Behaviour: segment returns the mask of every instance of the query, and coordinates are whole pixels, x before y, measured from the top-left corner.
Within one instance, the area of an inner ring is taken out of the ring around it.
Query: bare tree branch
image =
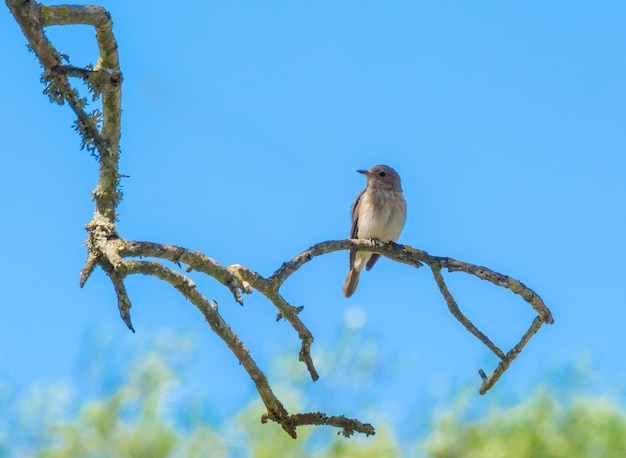
[[[246,267],[234,265],[227,268],[201,253],[179,247],[143,242],[130,242],[118,240],[114,243],[120,248],[120,256],[149,256],[166,259],[176,262],[184,262],[194,269],[212,276],[229,288],[246,288],[244,292],[250,292],[250,288],[256,289],[268,298],[279,310],[279,316],[284,317],[298,333],[302,343],[299,359],[304,362],[314,381],[319,378],[309,351],[314,338],[298,316],[301,309],[291,305],[279,294],[279,289],[287,278],[306,263],[318,256],[340,250],[356,249],[380,254],[393,260],[418,268],[425,264],[430,266],[437,284],[452,315],[471,333],[487,346],[501,361],[492,375],[481,386],[480,393],[483,394],[492,387],[530,339],[543,323],[553,323],[551,312],[536,293],[517,280],[484,267],[445,257],[431,256],[427,252],[404,245],[385,243],[375,240],[346,240],[322,242],[301,253],[290,261],[286,262],[267,279]],[[509,290],[523,298],[537,311],[538,315],[528,331],[514,348],[506,354],[473,324],[460,310],[456,301],[450,292],[440,272],[443,267],[452,272],[465,272]]]
[[[273,393],[264,374],[250,355],[248,349],[219,314],[217,304],[213,301],[208,301],[196,288],[194,282],[187,277],[177,272],[167,268],[155,261],[129,261],[123,263],[118,270],[122,276],[138,273],[155,276],[169,283],[198,308],[211,328],[227,345],[248,373],[254,382],[258,392],[269,412],[268,417],[281,424],[289,434],[295,437],[295,427],[288,422],[289,415],[283,406]]]
[[[161,263],[154,261],[129,261],[123,263],[119,270],[121,277],[138,273],[155,276],[169,283],[198,308],[213,331],[226,343],[252,379],[260,396],[268,410],[263,416],[262,421],[272,420],[280,424],[287,433],[294,438],[296,437],[296,427],[304,425],[329,425],[342,428],[344,435],[348,436],[355,432],[360,432],[370,435],[375,433],[373,426],[340,416],[327,417],[322,413],[289,415],[285,408],[274,394],[264,374],[250,355],[249,351],[220,315],[215,301],[209,301],[197,290],[193,281],[184,275],[165,267]]]
[[[130,313],[130,309],[132,306],[126,290],[123,277],[118,270],[113,270],[109,271],[106,271],[113,284],[118,300],[118,308],[122,319],[130,330],[134,333],[135,331],[131,321]]]
[[[455,300],[446,285],[439,266],[431,265],[431,268],[437,284],[446,302],[451,313],[465,326],[467,330],[479,339],[501,359],[505,359],[505,354],[487,337],[475,327],[471,321],[461,312]]]
[[[518,355],[529,340],[536,333],[543,323],[541,316],[536,316],[531,325],[519,342],[508,352],[490,376],[486,377],[484,371],[479,370],[479,374],[483,380],[483,382],[480,388],[479,393],[483,395],[498,381],[501,376],[508,368],[512,362]]]
[[[278,318],[284,318],[296,331],[301,341],[299,358],[306,366],[313,380],[319,379],[310,352],[314,337],[298,316],[302,308],[291,305],[280,292],[280,288],[293,273],[315,257],[336,251],[353,249],[377,253],[395,261],[418,268],[426,264],[430,267],[440,291],[452,315],[491,350],[501,361],[489,377],[479,369],[482,383],[479,393],[483,394],[495,384],[543,323],[553,323],[551,312],[536,293],[518,280],[483,267],[444,257],[437,257],[409,246],[370,240],[344,240],[323,242],[312,246],[281,266],[267,278],[242,265],[224,266],[200,252],[171,245],[127,240],[119,237],[116,225],[116,208],[120,201],[119,182],[119,144],[121,132],[121,86],[123,81],[110,14],[100,6],[80,5],[44,6],[32,0],[5,0],[44,69],[42,80],[46,83],[46,95],[59,104],[68,103],[77,116],[76,128],[81,136],[83,146],[99,159],[98,183],[92,195],[95,205],[93,220],[86,225],[88,258],[80,274],[80,287],[84,285],[96,266],[100,266],[111,280],[117,295],[120,314],[127,326],[134,332],[130,315],[131,302],[124,283],[127,275],[138,274],[151,275],[169,283],[198,308],[211,328],[225,343],[248,373],[267,409],[261,422],[271,420],[279,423],[288,434],[295,438],[297,427],[303,425],[330,425],[341,429],[341,433],[347,437],[356,432],[372,435],[376,433],[372,425],[342,416],[329,416],[320,412],[289,414],[272,390],[266,377],[250,355],[248,349],[220,315],[215,301],[208,301],[197,289],[190,277],[167,267],[157,260],[187,264],[187,275],[193,271],[210,276],[229,289],[236,302],[243,305],[243,295],[256,290],[265,296],[278,310]],[[451,272],[464,272],[520,295],[538,313],[529,328],[516,345],[505,353],[475,326],[460,310],[445,282],[441,272],[444,268]],[[45,36],[44,28],[52,25],[87,24],[94,26],[100,55],[96,66],[83,68],[62,64],[63,57]],[[71,85],[68,78],[80,78],[88,85],[94,101],[101,97],[102,112],[85,110],[87,103]],[[132,259],[148,257],[152,260]]]

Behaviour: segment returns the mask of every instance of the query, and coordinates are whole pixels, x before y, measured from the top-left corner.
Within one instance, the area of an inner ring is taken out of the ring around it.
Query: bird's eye
[[[379,175],[380,177],[384,177],[386,176],[386,172],[380,172]]]

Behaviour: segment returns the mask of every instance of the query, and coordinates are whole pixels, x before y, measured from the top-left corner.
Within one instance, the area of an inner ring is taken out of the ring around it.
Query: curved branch
[[[475,276],[483,280],[488,281],[497,286],[503,287],[522,297],[527,302],[528,302],[539,315],[542,321],[552,325],[554,321],[551,313],[539,295],[520,281],[508,276],[496,272],[486,267],[471,264],[451,258],[437,257],[433,257],[439,264],[442,268],[447,268],[449,272],[464,272]]]
[[[482,395],[494,385],[532,336],[544,322],[553,323],[551,312],[535,292],[516,279],[493,271],[485,267],[463,262],[447,257],[431,256],[426,252],[409,246],[392,243],[384,243],[377,240],[355,240],[349,239],[319,243],[302,252],[290,261],[284,263],[270,277],[266,278],[244,266],[234,265],[227,268],[203,254],[199,252],[175,246],[147,242],[117,241],[120,256],[150,256],[188,264],[190,268],[212,276],[229,288],[239,302],[238,288],[247,293],[252,287],[264,295],[279,309],[279,317],[284,317],[297,332],[302,343],[298,359],[304,362],[313,380],[317,380],[319,376],[315,368],[310,352],[314,337],[298,316],[302,308],[290,305],[278,291],[287,278],[305,264],[318,256],[336,251],[354,249],[377,253],[396,261],[418,268],[425,264],[429,265],[442,295],[452,315],[471,333],[487,346],[501,361],[490,377],[484,376],[480,391]],[[531,305],[538,314],[530,329],[513,349],[506,354],[473,324],[471,320],[464,315],[446,285],[441,272],[441,268],[446,268],[451,272],[465,272],[509,290],[519,295]]]
[[[231,292],[235,300],[241,305],[243,305],[243,298],[239,292],[240,290],[248,295],[251,291],[249,286],[231,269],[225,267],[216,261],[197,251],[187,249],[172,245],[148,242],[119,240],[119,255],[122,257],[154,257],[171,261],[177,263],[183,263],[189,266],[188,271],[195,270],[206,274],[214,278],[228,288]]]
[[[292,273],[317,256],[339,250],[355,248],[361,251],[367,251],[377,253],[396,261],[408,264],[418,268],[424,263],[430,266],[438,286],[453,316],[466,327],[469,331],[486,345],[501,361],[491,375],[487,377],[482,369],[478,372],[483,380],[479,392],[483,395],[495,384],[543,323],[554,324],[551,312],[537,293],[518,280],[485,267],[463,262],[449,257],[431,256],[427,252],[413,248],[409,246],[392,243],[384,243],[377,240],[346,240],[325,242],[315,245],[301,253],[291,260],[285,263],[268,279],[280,286]],[[505,288],[518,295],[532,306],[538,315],[533,321],[529,329],[515,346],[506,354],[478,329],[460,310],[456,302],[448,289],[441,274],[441,268],[447,268],[449,272],[464,272],[475,276],[480,279],[488,281],[497,286]]]
[[[155,261],[127,261],[121,265],[119,271],[122,278],[128,275],[137,273],[155,276],[169,283],[198,308],[211,328],[226,344],[251,377],[260,396],[269,411],[269,418],[280,423],[291,436],[295,438],[295,429],[288,420],[289,414],[278,399],[274,395],[264,374],[250,355],[248,349],[219,314],[217,304],[213,301],[208,301],[196,288],[194,282],[187,277],[177,272],[167,268]]]
[[[378,240],[370,239],[350,239],[346,240],[338,240],[323,242],[317,244],[302,252],[291,260],[284,263],[267,279],[274,284],[275,282],[278,288],[285,282],[287,278],[295,272],[306,263],[318,256],[329,253],[342,250],[348,250],[352,248],[356,248],[360,251],[366,251],[380,254],[399,262],[411,265],[419,269],[422,265],[423,256],[428,256],[426,252],[418,250],[406,245],[399,245],[393,242],[385,243]]]
[[[533,307],[540,316],[543,322],[551,324],[554,322],[552,314],[538,294],[521,282],[511,277],[496,272],[486,267],[463,262],[449,257],[433,256],[422,250],[416,249],[407,245],[400,245],[392,242],[386,243],[376,240],[364,239],[360,240],[348,239],[350,240],[328,241],[317,244],[304,251],[291,260],[283,264],[267,279],[280,285],[292,274],[303,265],[318,256],[339,250],[356,249],[380,254],[395,261],[411,265],[418,268],[425,264],[437,266],[448,269],[449,272],[464,272],[490,282],[497,286],[505,288],[520,296]]]
[[[446,302],[451,313],[465,326],[467,330],[480,340],[498,356],[502,361],[506,357],[502,350],[495,345],[490,339],[477,329],[475,325],[461,312],[455,300],[446,285],[439,266],[431,265],[431,269],[435,278],[435,280]]]
[[[120,257],[153,257],[186,264],[190,267],[186,271],[196,270],[213,277],[229,289],[238,303],[243,304],[243,299],[239,291],[250,293],[252,287],[260,292],[270,300],[279,311],[280,316],[285,318],[297,332],[301,340],[302,344],[298,359],[304,362],[313,380],[319,379],[319,375],[316,370],[310,354],[310,348],[314,337],[297,315],[302,309],[291,305],[281,296],[276,285],[256,272],[242,266],[234,265],[227,268],[216,261],[199,252],[172,245],[133,241],[120,240],[115,242]]]
[[[262,417],[262,421],[272,420],[280,424],[287,433],[293,438],[297,437],[296,430],[298,426],[307,425],[327,425],[340,427],[345,436],[349,436],[356,432],[361,432],[370,435],[376,434],[374,428],[369,424],[365,424],[353,419],[348,419],[342,416],[334,416],[328,417],[322,413],[290,415],[274,394],[264,374],[250,355],[248,349],[219,314],[217,304],[213,301],[209,301],[197,290],[193,281],[184,275],[167,268],[155,261],[128,261],[123,263],[118,270],[118,276],[122,280],[125,276],[138,273],[155,276],[169,283],[198,308],[211,328],[227,345],[244,368],[254,383],[258,393],[268,410]]]

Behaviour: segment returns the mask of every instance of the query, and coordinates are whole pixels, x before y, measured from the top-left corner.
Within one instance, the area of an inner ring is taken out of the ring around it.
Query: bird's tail
[[[347,298],[351,296],[354,292],[358,284],[360,272],[353,268],[350,268],[345,279],[343,287],[343,295]]]

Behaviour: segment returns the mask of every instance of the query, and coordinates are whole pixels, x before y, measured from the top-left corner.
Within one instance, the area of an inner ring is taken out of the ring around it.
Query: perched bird
[[[356,170],[367,176],[367,184],[365,188],[357,197],[352,206],[352,226],[350,234],[350,239],[377,239],[384,242],[395,241],[399,238],[406,219],[406,203],[402,193],[400,177],[394,169],[385,165],[378,165],[366,170]],[[359,252],[355,250],[350,250],[350,266],[343,287],[343,295],[348,298],[354,293],[363,267],[369,271],[381,255],[368,252]]]

